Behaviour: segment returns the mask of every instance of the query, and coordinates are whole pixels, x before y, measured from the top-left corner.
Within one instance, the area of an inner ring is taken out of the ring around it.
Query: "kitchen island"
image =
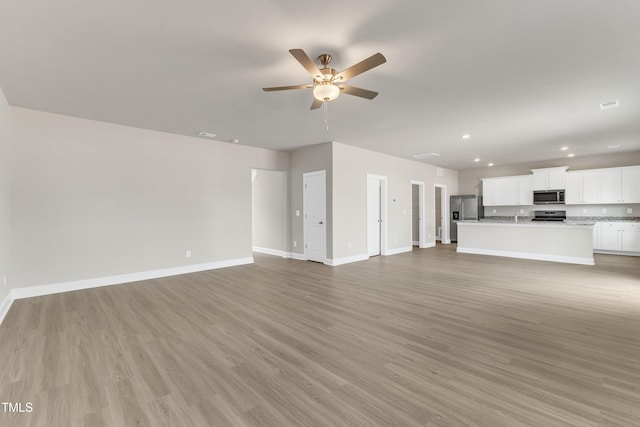
[[[460,221],[458,225],[458,241],[457,252],[558,262],[588,265],[594,265],[593,248],[593,224],[572,223],[536,222],[527,221],[519,223],[513,222],[473,221]]]

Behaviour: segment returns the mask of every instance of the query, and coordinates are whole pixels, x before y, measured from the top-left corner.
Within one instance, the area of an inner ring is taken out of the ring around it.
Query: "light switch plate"
[[[296,216],[300,216],[300,210],[296,210],[295,213]]]
[[[493,209],[492,212],[494,215],[496,213],[496,209]]]
[[[629,214],[633,213],[633,209],[631,208],[627,208],[627,213]]]

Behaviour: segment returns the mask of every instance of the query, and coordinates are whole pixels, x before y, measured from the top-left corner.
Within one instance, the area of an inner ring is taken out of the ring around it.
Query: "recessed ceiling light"
[[[609,144],[607,147],[610,149],[620,148],[621,146],[621,144]]]
[[[208,132],[198,132],[198,135],[201,136],[212,138],[213,138],[217,135],[216,134]]]
[[[562,149],[560,150],[565,151],[569,149],[569,147],[565,146],[564,146],[560,148]]]
[[[600,104],[600,106],[601,110],[605,110],[609,109],[618,108],[620,105],[618,100],[614,100],[614,101],[605,102]]]
[[[471,135],[469,134],[463,134],[462,137],[462,139],[469,139]]]
[[[419,154],[413,155],[414,158],[419,159],[423,159],[437,157],[440,155],[437,153],[426,153],[424,154]]]
[[[576,155],[572,153],[571,153],[566,156],[568,157],[573,157]]]
[[[494,166],[494,163],[489,163],[488,166],[490,167]]]
[[[475,157],[474,162],[479,162],[480,160],[480,158],[476,158]]]

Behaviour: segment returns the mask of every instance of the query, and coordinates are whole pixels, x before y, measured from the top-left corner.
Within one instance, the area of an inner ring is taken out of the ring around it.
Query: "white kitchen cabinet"
[[[620,224],[614,223],[601,223],[600,234],[600,244],[597,249],[618,251],[621,250],[622,245],[621,242],[621,229]]]
[[[627,252],[640,252],[640,224],[632,223],[628,223],[621,226],[621,250]]]
[[[565,204],[596,204],[601,203],[602,170],[585,170],[583,171],[575,171],[567,172],[566,177],[565,200]]]
[[[483,206],[506,206],[529,205],[533,205],[532,185],[532,179],[531,175],[520,176],[489,178],[482,179],[483,185]]]
[[[640,203],[640,166],[621,167],[621,198],[623,203]]]
[[[555,168],[532,169],[533,175],[533,191],[548,190],[554,190],[565,189],[565,177],[568,167],[553,167]]]
[[[640,253],[640,223],[636,222],[599,222],[594,227],[594,250],[607,251],[614,251],[623,253]]]
[[[518,177],[518,199],[519,205],[529,206],[533,205],[533,175],[523,175]]]
[[[621,187],[622,189],[621,168],[609,168],[607,169],[601,169],[601,178],[602,182],[601,193],[601,203],[622,203]]]

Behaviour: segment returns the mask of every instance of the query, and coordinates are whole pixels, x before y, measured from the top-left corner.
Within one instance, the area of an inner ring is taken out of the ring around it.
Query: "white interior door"
[[[383,220],[382,197],[382,191],[383,189],[381,179],[373,176],[367,176],[367,247],[368,255],[373,256],[380,255],[382,244],[382,224]]]
[[[324,263],[326,258],[326,172],[323,170],[303,174],[303,205],[304,253],[306,259]]]

